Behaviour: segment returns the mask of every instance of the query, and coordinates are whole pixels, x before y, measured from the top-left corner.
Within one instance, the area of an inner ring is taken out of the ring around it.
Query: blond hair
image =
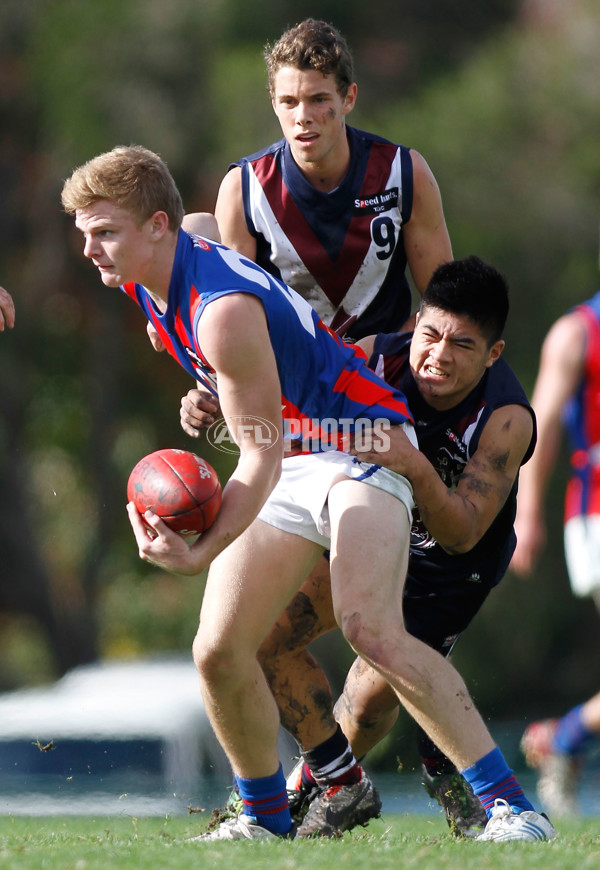
[[[119,146],[95,157],[76,169],[64,183],[61,198],[63,207],[69,215],[105,199],[130,212],[139,226],[149,220],[156,211],[165,211],[169,220],[169,229],[174,232],[179,229],[184,213],[181,197],[167,166],[157,154],[141,146]]]

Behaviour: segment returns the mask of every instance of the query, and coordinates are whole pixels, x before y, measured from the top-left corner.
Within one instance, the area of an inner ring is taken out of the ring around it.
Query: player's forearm
[[[450,553],[459,553],[468,552],[481,538],[482,532],[475,508],[469,501],[446,486],[426,457],[415,450],[416,455],[411,469],[406,475],[412,485],[415,501],[423,524],[443,549]]]
[[[197,541],[199,565],[206,566],[234,540],[247,529],[257,516],[276,484],[281,473],[281,456],[279,448],[275,446],[270,449],[246,458],[241,458],[223,490],[221,507],[217,518],[211,528]]]

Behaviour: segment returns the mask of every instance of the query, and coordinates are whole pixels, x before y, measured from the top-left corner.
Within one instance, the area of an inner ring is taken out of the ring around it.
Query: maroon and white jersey
[[[342,183],[330,193],[319,192],[307,180],[294,161],[288,143],[283,139],[235,164],[242,168],[242,192],[245,217],[249,232],[257,239],[257,262],[305,298],[324,322],[348,338],[355,339],[382,331],[390,332],[399,328],[411,314],[411,292],[405,276],[406,262],[402,231],[411,214],[413,197],[413,172],[410,149],[348,126],[347,131],[351,154],[350,168]]]

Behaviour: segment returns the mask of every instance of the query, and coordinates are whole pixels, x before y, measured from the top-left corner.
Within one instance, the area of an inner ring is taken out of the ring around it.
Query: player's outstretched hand
[[[181,400],[180,419],[184,432],[194,438],[198,438],[202,430],[213,424],[220,413],[218,402],[209,392],[198,389],[191,389]]]
[[[415,448],[403,430],[401,426],[392,426],[388,429],[380,431],[376,429],[367,430],[358,437],[353,438],[348,452],[357,457],[360,461],[382,465],[397,473],[406,475],[414,458]]]
[[[14,327],[15,319],[15,308],[13,300],[9,292],[2,287],[0,287],[0,331],[4,331],[5,327],[12,328]]]
[[[129,502],[126,508],[138,547],[138,552],[141,559],[169,572],[186,575],[193,575],[199,573],[205,565],[198,565],[193,546],[189,544],[183,536],[173,531],[152,511],[145,511],[143,519],[133,502]]]

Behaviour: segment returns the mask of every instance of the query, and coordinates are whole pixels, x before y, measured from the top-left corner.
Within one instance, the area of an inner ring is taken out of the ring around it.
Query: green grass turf
[[[455,840],[450,835],[443,819],[435,815],[389,815],[346,834],[339,840],[255,842],[188,843],[185,839],[200,832],[206,819],[193,815],[161,818],[103,817],[0,817],[0,868],[10,870],[25,868],[52,870],[187,870],[191,868],[234,868],[238,870],[294,870],[299,867],[308,870],[423,870],[481,870],[536,868],[543,870],[585,870],[600,867],[600,819],[586,818],[560,822],[558,839],[549,843],[481,843]]]

